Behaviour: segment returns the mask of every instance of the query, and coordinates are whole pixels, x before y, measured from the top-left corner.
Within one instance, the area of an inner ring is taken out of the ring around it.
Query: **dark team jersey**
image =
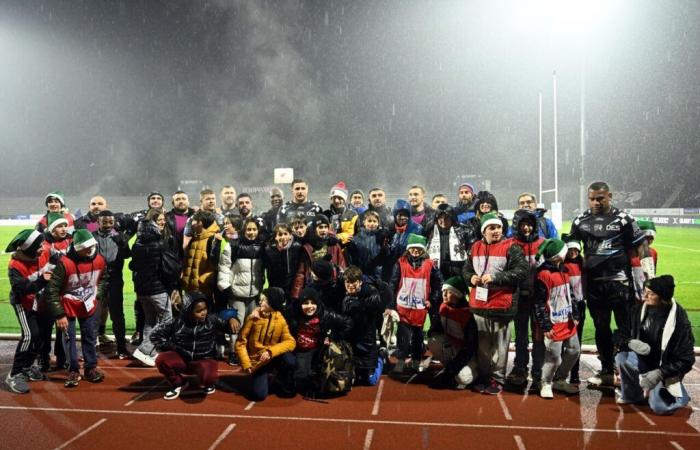
[[[628,214],[614,207],[608,214],[593,215],[590,210],[575,218],[571,227],[570,238],[582,241],[584,246],[584,268],[589,276],[623,279],[628,277],[630,269],[630,263],[627,250],[635,248],[642,242],[644,236],[634,218]]]
[[[298,203],[289,202],[283,205],[278,212],[277,223],[286,223],[291,224],[294,218],[300,216],[305,216],[308,222],[312,221],[316,215],[322,214],[323,210],[316,202],[308,201],[300,204]]]

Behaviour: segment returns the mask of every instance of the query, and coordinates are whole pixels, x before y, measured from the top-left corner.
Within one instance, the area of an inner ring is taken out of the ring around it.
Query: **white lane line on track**
[[[682,446],[675,441],[669,441],[672,446],[677,450],[685,450]]]
[[[378,415],[381,398],[384,386],[384,379],[380,379],[379,385],[378,388],[373,407],[372,412],[371,414],[374,416]]]
[[[504,398],[503,400],[502,394],[499,393],[497,396],[498,399],[501,407],[504,413],[506,420],[512,420],[512,417],[506,404]]]
[[[368,429],[366,434],[364,443],[363,450],[368,450],[370,449],[374,433],[374,429]]]
[[[518,450],[526,450],[526,448],[523,441],[521,436],[519,435],[514,435],[514,439],[518,448]]]
[[[643,412],[635,405],[631,404],[633,405],[630,405],[632,409],[640,415],[648,424],[652,426],[656,426],[655,422],[652,420]]]
[[[150,393],[165,383],[166,383],[166,380],[161,380],[161,381],[145,391],[140,394],[139,395],[128,402],[123,405],[127,407],[128,407],[132,405],[136,402]]]
[[[604,429],[573,427],[554,427],[532,426],[506,424],[480,424],[432,422],[355,419],[312,417],[296,417],[232,414],[171,412],[155,411],[121,410],[72,408],[28,407],[18,406],[0,405],[0,411],[9,411],[22,412],[37,411],[49,413],[85,413],[93,415],[109,414],[113,415],[167,417],[212,418],[233,420],[237,419],[244,420],[272,420],[294,422],[338,423],[351,424],[376,425],[389,425],[415,427],[453,428],[460,429],[491,429],[532,431],[612,433],[647,435],[657,435],[700,438],[700,433],[641,430],[626,430]]]
[[[235,423],[231,423],[214,442],[209,448],[208,450],[214,450],[228,435],[232,432],[236,425]]]
[[[244,409],[246,411],[248,411],[252,409],[256,402],[255,401],[251,401]]]
[[[92,425],[61,445],[54,450],[59,450],[65,448],[83,436],[87,434],[93,430],[98,427],[108,419],[102,418],[97,422]]]

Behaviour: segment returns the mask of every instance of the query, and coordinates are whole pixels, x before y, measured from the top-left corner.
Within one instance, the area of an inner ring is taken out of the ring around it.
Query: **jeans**
[[[125,319],[123,305],[124,300],[123,293],[123,280],[119,279],[110,281],[105,298],[100,302],[100,306],[103,310],[107,306],[112,322],[112,330],[116,340],[118,350],[126,349],[126,342]]]
[[[143,334],[143,340],[138,349],[143,353],[150,356],[155,356],[155,348],[150,339],[150,335],[153,329],[160,324],[168,321],[172,319],[172,314],[170,300],[167,293],[154,294],[156,295],[139,296],[138,298],[143,308],[145,314],[145,318]]]
[[[269,394],[269,375],[275,369],[277,369],[277,380],[284,394],[294,393],[293,378],[296,361],[293,353],[288,352],[274,358],[271,362],[260,368],[252,374],[252,399],[255,401],[263,401]]]
[[[565,380],[580,355],[580,349],[578,337],[575,333],[574,335],[563,341],[554,341],[545,337],[544,342],[545,350],[545,358],[542,370],[542,381],[549,383],[553,380]]]
[[[63,339],[64,350],[69,362],[69,371],[79,371],[79,367],[76,333],[76,322],[79,324],[81,333],[81,345],[84,361],[85,370],[97,367],[96,339],[99,320],[99,314],[94,314],[85,318],[68,318],[68,327]]]
[[[644,392],[640,385],[639,378],[640,374],[657,368],[646,367],[633,351],[618,353],[615,360],[620,374],[622,399],[627,402],[640,402],[644,401]],[[687,405],[690,399],[688,392],[681,382],[681,397],[675,397],[668,391],[663,382],[659,382],[649,393],[648,403],[653,412],[659,415],[671,415],[678,409]]]

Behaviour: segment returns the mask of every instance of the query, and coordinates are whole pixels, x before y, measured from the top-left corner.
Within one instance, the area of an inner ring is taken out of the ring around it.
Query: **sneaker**
[[[486,384],[480,382],[473,384],[472,388],[474,392],[482,394],[485,393],[487,386]]]
[[[22,394],[29,393],[30,389],[28,385],[28,380],[26,374],[21,372],[11,377],[9,372],[5,379],[5,384],[11,392]]]
[[[235,352],[230,352],[228,356],[228,364],[232,366],[236,366],[239,365],[239,361]]]
[[[572,375],[569,380],[569,383],[577,385],[581,383],[581,381],[579,377],[577,375],[575,376]]]
[[[173,400],[178,398],[179,397],[183,387],[181,386],[177,386],[166,392],[163,398],[166,400]]]
[[[497,395],[501,393],[503,389],[501,385],[495,380],[491,380],[491,381],[488,386],[487,385],[483,392],[484,394],[493,395]]]
[[[123,360],[127,360],[131,358],[131,356],[128,350],[124,348],[120,349],[118,349],[114,354],[114,358],[116,359]]]
[[[547,399],[553,399],[554,397],[552,389],[552,383],[543,382],[541,386],[539,394],[542,398]]]
[[[210,395],[216,392],[216,389],[214,385],[210,386],[208,386],[204,388],[204,391],[206,395]]]
[[[613,373],[606,372],[602,371],[598,371],[593,377],[588,378],[587,382],[595,386],[605,386],[610,387],[614,386],[615,381]]]
[[[100,346],[107,346],[114,343],[114,340],[109,337],[105,334],[99,334],[97,338],[97,345]]]
[[[418,359],[413,359],[411,360],[410,369],[414,372],[419,372],[420,370],[421,365],[421,361]]]
[[[429,368],[431,364],[432,360],[432,356],[428,356],[428,357],[419,362],[418,368],[418,372],[423,372]]]
[[[537,392],[537,393],[541,390],[542,384],[541,379],[537,378],[533,378],[532,381],[528,390],[530,392]]]
[[[401,359],[399,359],[394,366],[391,372],[393,374],[394,374],[398,375],[403,373],[405,368],[405,360]]]
[[[552,390],[563,393],[567,395],[572,395],[579,394],[579,390],[578,386],[570,383],[568,383],[564,380],[555,380],[552,385]]]
[[[143,339],[142,338],[142,334],[137,331],[138,332],[134,332],[130,339],[130,343],[133,345],[137,346],[141,344]]]
[[[506,378],[506,383],[518,386],[522,386],[526,384],[527,380],[527,369],[517,368],[513,368],[509,375]]]
[[[150,367],[155,367],[155,358],[151,356],[147,355],[137,348],[132,354],[132,357],[138,361],[145,366]]]
[[[64,386],[64,387],[69,388],[77,387],[78,386],[81,379],[80,375],[78,371],[69,371],[67,380],[65,381]]]
[[[24,369],[23,371],[29,381],[42,381],[46,380],[46,376],[42,373],[39,367],[35,366],[31,366],[31,367]]]
[[[84,376],[83,378],[87,381],[94,383],[98,383],[103,381],[104,379],[104,374],[96,369],[97,368],[92,368],[88,369],[85,369]]]
[[[615,403],[619,405],[638,404],[646,404],[647,400],[646,399],[642,399],[638,401],[631,401],[624,399],[622,395],[622,391],[618,388],[616,388],[615,391]]]

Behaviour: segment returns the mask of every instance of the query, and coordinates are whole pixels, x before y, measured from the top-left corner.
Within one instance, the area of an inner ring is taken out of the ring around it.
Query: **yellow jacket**
[[[248,317],[236,341],[235,350],[243,370],[251,368],[255,371],[277,356],[294,350],[297,342],[290,333],[289,328],[281,312],[273,311],[269,317],[254,318],[252,315]],[[260,356],[269,349],[272,358],[265,362],[260,362]]]
[[[186,251],[184,268],[182,279],[182,289],[186,292],[197,290],[207,294],[211,294],[216,280],[216,266],[208,261],[207,248],[207,243],[210,237],[219,231],[219,225],[214,221],[210,226],[197,235],[192,238]]]

